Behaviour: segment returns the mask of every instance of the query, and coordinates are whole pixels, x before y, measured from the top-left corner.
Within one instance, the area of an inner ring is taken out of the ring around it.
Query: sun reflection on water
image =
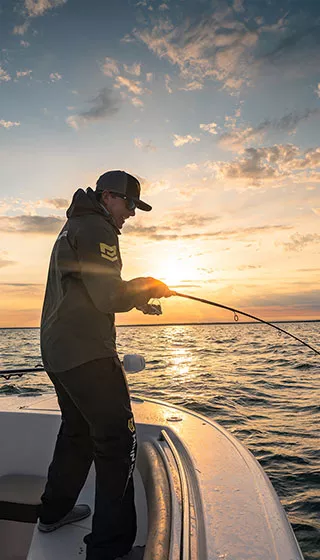
[[[176,382],[185,382],[189,381],[195,377],[196,375],[192,367],[193,363],[192,354],[185,348],[172,348],[171,353],[171,358],[170,360],[171,364],[170,368],[172,372]]]

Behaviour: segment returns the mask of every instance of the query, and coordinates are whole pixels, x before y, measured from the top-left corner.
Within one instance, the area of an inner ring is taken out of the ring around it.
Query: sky
[[[166,1],[150,0],[0,0],[0,327],[39,326],[50,252],[56,237],[64,223],[66,210],[76,189],[94,187],[98,176],[109,169],[123,169],[140,178],[143,199],[153,206],[152,213],[138,212],[125,226],[120,237],[124,281],[139,276],[154,276],[178,291],[240,309],[268,320],[320,319],[320,133],[320,3],[314,0],[170,0]],[[162,301],[164,315],[150,318],[135,310],[117,316],[117,324],[232,321],[232,313],[174,297]]]

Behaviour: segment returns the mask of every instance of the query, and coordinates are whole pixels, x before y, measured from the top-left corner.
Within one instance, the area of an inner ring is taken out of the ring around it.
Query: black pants
[[[40,520],[44,523],[52,523],[64,517],[74,506],[87,477],[93,459],[96,471],[95,508],[92,525],[92,532],[85,537],[87,548],[87,560],[112,560],[127,553],[132,547],[136,533],[136,517],[132,474],[135,462],[137,445],[135,428],[125,376],[118,358],[106,358],[95,360],[61,373],[49,373],[50,378],[54,384],[62,414],[62,421],[55,448],[53,459],[48,472],[48,478],[40,509]]]

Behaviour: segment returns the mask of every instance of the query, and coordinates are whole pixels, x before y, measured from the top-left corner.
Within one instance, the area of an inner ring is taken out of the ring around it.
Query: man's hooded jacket
[[[118,236],[120,232],[114,223],[112,217],[97,200],[94,192],[90,188],[86,190],[78,189],[67,212],[68,219],[54,245],[51,257],[41,321],[41,350],[44,367],[49,372],[65,371],[92,360],[107,357],[116,356],[116,338],[114,320],[114,313],[128,311],[134,307],[145,303],[149,299],[147,291],[141,292],[141,282],[145,279],[136,279],[126,282],[121,279],[122,264],[119,248]]]

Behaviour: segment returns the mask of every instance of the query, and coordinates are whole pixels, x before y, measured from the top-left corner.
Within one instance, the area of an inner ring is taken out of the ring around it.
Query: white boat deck
[[[33,533],[33,536],[28,555],[26,560],[56,560],[65,558],[69,560],[78,560],[85,557],[85,546],[82,539],[91,531],[92,514],[89,517],[78,522],[67,526],[61,527],[58,531],[46,534],[41,532],[36,529]],[[139,474],[137,470],[134,477],[136,492],[136,505],[138,516],[138,530],[135,545],[145,545],[147,537],[147,523],[146,500],[144,488]],[[91,470],[86,483],[80,495],[77,503],[82,503],[89,504],[93,513],[94,505],[94,469]]]
[[[154,541],[163,519],[155,517],[159,502],[171,502],[170,545],[168,555],[146,548],[145,560],[180,560],[180,541],[184,542],[187,552],[183,559],[190,560],[298,560],[303,559],[292,530],[273,488],[263,470],[247,449],[227,431],[217,424],[193,412],[150,399],[133,397],[132,405],[137,427],[139,454],[135,476],[138,517],[137,544],[144,544],[152,531]],[[0,397],[0,447],[6,450],[0,461],[0,476],[9,473],[20,473],[46,476],[60,422],[59,410],[55,396],[46,395],[41,398]],[[90,517],[78,523],[61,528],[55,533],[43,534],[34,529],[27,560],[74,560],[85,556],[85,547],[82,541],[83,537],[90,530]],[[94,473],[92,470],[78,502],[93,506],[94,484]],[[152,485],[145,465],[155,464]],[[158,495],[164,485],[172,488],[167,499],[164,491]],[[22,556],[11,556],[10,560],[22,560]],[[10,522],[0,521],[0,536],[1,540],[1,525]],[[161,536],[165,539],[165,527]]]

